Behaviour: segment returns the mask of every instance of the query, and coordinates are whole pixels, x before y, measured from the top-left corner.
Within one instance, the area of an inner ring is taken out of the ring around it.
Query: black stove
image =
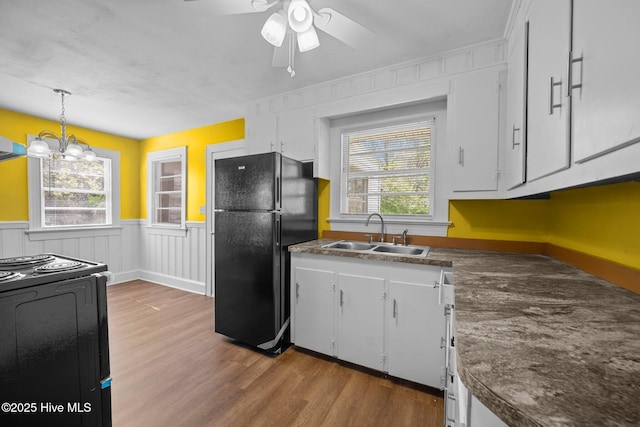
[[[110,276],[106,264],[49,253],[0,259],[0,379],[0,402],[15,402],[33,405],[38,410],[12,413],[0,413],[0,425],[18,425],[111,426],[111,407],[107,296],[106,286]],[[65,409],[54,413],[41,410],[45,405],[59,405]]]
[[[29,256],[24,256],[0,259],[0,291],[5,291],[54,282],[81,277],[105,271],[107,270],[107,265],[101,263],[68,257],[55,254],[48,253]]]

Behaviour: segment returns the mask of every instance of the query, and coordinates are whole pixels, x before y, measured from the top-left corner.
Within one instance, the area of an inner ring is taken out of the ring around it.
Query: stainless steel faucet
[[[365,225],[367,227],[372,216],[377,216],[380,218],[381,224],[380,242],[384,242],[385,235],[384,232],[384,220],[382,216],[378,213],[371,213],[366,220]]]

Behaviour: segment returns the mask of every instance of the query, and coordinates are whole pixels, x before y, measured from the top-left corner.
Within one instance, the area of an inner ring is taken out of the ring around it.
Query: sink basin
[[[371,249],[375,252],[379,252],[395,254],[408,255],[416,255],[414,256],[426,254],[426,249],[424,248],[413,247],[401,246],[395,246],[381,245]]]
[[[340,241],[334,243],[323,246],[325,248],[342,249],[353,250],[357,250],[362,251],[372,249],[377,245],[363,242],[351,241]]]
[[[377,253],[391,255],[396,255],[422,257],[426,257],[427,254],[430,248],[427,246],[407,246],[393,245],[386,243],[369,243],[358,241],[353,241],[343,240],[322,246],[323,248],[347,250],[366,253]]]

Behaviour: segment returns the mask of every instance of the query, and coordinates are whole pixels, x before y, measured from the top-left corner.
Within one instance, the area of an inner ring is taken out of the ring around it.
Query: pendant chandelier
[[[41,131],[35,139],[31,142],[27,151],[27,155],[31,157],[43,158],[47,158],[54,154],[61,154],[65,160],[71,160],[94,161],[97,157],[86,141],[66,132],[66,125],[64,97],[72,94],[64,89],[54,89],[54,92],[61,95],[61,112],[60,116],[61,134],[60,136],[53,132],[48,130]],[[57,151],[51,150],[44,138],[51,138],[57,140],[59,144]]]

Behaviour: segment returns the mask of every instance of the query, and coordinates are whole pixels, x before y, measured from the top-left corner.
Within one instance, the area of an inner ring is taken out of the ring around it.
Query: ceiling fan
[[[363,48],[373,40],[374,33],[346,16],[330,8],[313,9],[309,4],[311,0],[208,0],[213,4],[216,13],[223,15],[265,12],[270,9],[274,10],[265,23],[261,31],[263,38],[275,47],[272,64],[277,67],[288,65],[287,71],[291,74],[291,77],[295,76],[294,63],[295,49],[296,43],[300,52],[312,50],[319,46],[319,41],[316,29],[324,32],[355,49]]]

